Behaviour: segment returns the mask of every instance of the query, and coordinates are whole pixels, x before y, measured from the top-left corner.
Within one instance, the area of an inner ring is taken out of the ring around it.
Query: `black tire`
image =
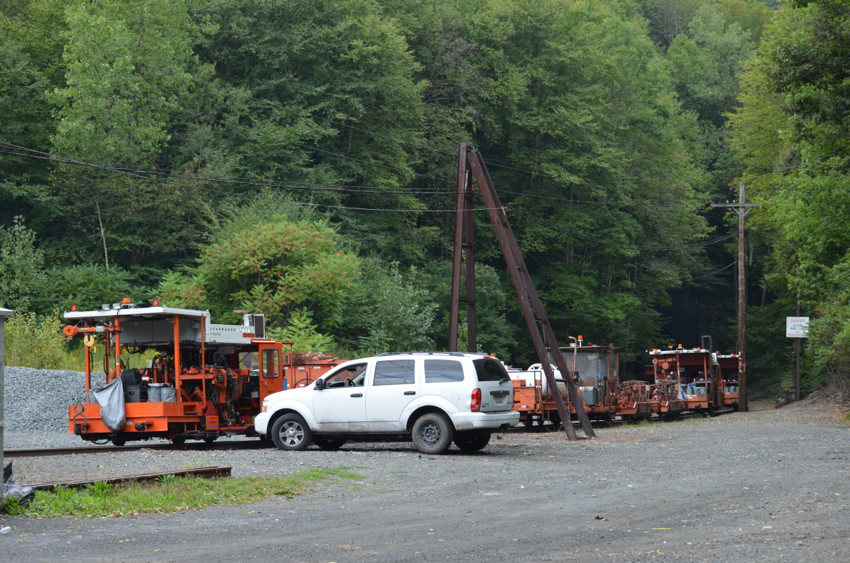
[[[175,436],[171,438],[172,443],[176,446],[179,446],[184,444],[186,440],[186,436],[185,435],[181,435],[179,436]]]
[[[112,438],[111,441],[113,445],[117,447],[121,447],[125,445],[126,444],[126,440],[122,438]]]
[[[302,417],[295,413],[290,413],[282,416],[277,419],[272,426],[270,434],[276,447],[283,450],[293,451],[306,449],[312,441],[312,432]]]
[[[328,451],[334,451],[339,450],[346,441],[345,439],[339,438],[318,437],[314,436],[313,441],[320,449]]]
[[[560,414],[556,413],[551,414],[549,419],[552,424],[551,428],[549,430],[554,432],[560,430],[561,426]],[[541,419],[541,425],[544,423]]]
[[[491,432],[478,430],[459,432],[455,434],[454,441],[455,444],[461,451],[469,453],[479,451],[485,447],[489,443],[491,436]]]
[[[269,434],[264,434],[266,435],[259,435],[259,439],[261,444],[261,447],[273,447],[274,445],[272,438]]]
[[[412,428],[412,439],[415,446],[420,452],[427,454],[443,454],[449,447],[453,438],[453,428],[450,422],[444,415],[437,413],[427,413],[417,419]]]

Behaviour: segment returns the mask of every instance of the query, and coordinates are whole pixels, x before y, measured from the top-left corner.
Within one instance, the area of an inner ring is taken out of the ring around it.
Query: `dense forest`
[[[794,371],[794,342],[784,336],[786,316],[811,316],[811,331],[803,346],[806,389],[848,380],[850,341],[850,189],[848,54],[850,42],[850,4],[844,1],[678,0],[157,0],[5,0],[0,11],[0,304],[15,311],[6,332],[44,327],[59,334],[61,313],[73,304],[91,308],[129,296],[139,304],[158,297],[165,305],[210,309],[215,322],[235,322],[237,309],[264,313],[275,338],[296,340],[299,348],[347,356],[405,349],[446,349],[459,143],[468,142],[483,155],[556,334],[620,346],[624,366],[646,363],[646,350],[676,344],[695,347],[704,333],[725,353],[736,350],[737,214],[713,204],[737,200],[741,181],[753,206],[747,217],[747,353],[750,388],[758,395],[790,384]],[[482,200],[475,211],[479,347],[519,366],[536,360]]]

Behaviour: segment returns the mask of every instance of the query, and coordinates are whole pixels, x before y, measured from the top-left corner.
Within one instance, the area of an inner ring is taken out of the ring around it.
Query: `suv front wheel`
[[[412,439],[415,446],[419,451],[428,454],[443,454],[449,447],[453,438],[453,429],[451,423],[444,415],[437,413],[427,413],[417,419],[412,428]]]
[[[305,450],[312,441],[312,432],[302,417],[295,413],[289,413],[278,418],[273,424],[270,432],[272,440],[277,448],[284,450]]]

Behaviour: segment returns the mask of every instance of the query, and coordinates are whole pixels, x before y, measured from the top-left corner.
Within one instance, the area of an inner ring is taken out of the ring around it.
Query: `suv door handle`
[[[351,397],[356,398],[363,397],[363,394],[361,393],[355,393],[350,395]]]
[[[416,392],[414,391],[406,391],[405,390],[404,395],[415,395]]]

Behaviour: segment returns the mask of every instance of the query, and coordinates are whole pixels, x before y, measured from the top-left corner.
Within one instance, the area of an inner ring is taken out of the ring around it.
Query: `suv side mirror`
[[[326,385],[324,379],[317,379],[315,383],[315,387],[317,390],[321,390],[325,389]]]

